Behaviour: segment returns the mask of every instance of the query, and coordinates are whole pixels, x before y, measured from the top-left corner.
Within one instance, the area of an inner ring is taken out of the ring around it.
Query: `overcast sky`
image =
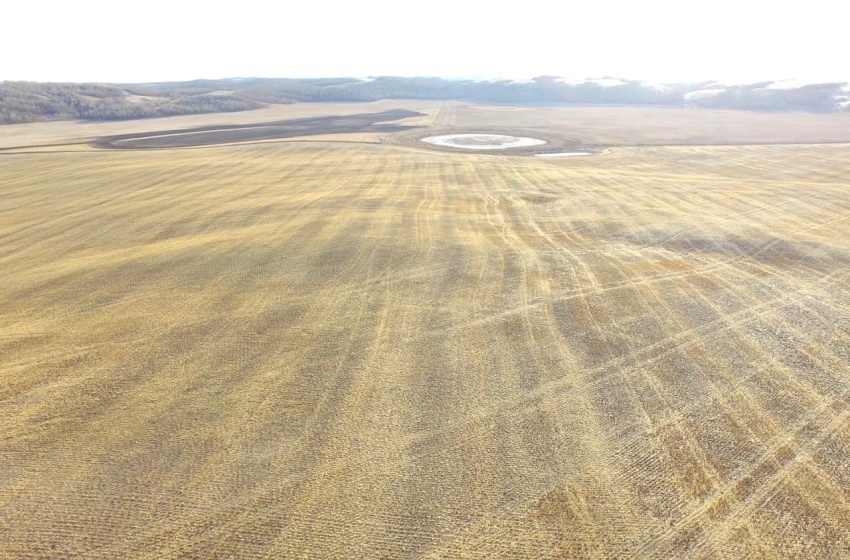
[[[567,2],[430,0],[418,2],[360,0],[279,2],[248,0],[216,2],[146,0],[123,2],[92,0],[9,1],[3,4],[0,34],[0,80],[137,82],[232,77],[292,77],[393,75],[486,78],[526,78],[546,74],[574,79],[607,76],[654,81],[695,81],[715,79],[731,83],[786,79],[850,81],[850,59],[846,39],[847,9],[839,1],[765,2],[749,0],[671,1],[645,0],[571,3]]]

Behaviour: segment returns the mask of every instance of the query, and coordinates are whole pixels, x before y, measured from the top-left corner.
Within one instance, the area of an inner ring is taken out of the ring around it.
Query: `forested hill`
[[[258,108],[271,103],[372,101],[382,99],[455,99],[504,104],[614,104],[679,106],[766,111],[828,111],[847,110],[850,105],[850,86],[845,83],[801,84],[790,82],[768,82],[728,87],[715,82],[692,84],[657,84],[612,78],[568,82],[555,77],[544,76],[525,81],[497,80],[484,81],[431,78],[380,77],[364,79],[339,78],[327,79],[274,79],[254,78],[135,84],[0,82],[0,124],[70,119],[119,120],[187,114],[240,111]]]

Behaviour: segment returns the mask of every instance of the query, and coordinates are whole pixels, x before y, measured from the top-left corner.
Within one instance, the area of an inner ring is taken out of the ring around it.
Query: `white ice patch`
[[[423,138],[421,141],[434,145],[474,150],[496,150],[512,148],[525,147],[546,144],[545,140],[535,138],[490,134],[452,134]]]

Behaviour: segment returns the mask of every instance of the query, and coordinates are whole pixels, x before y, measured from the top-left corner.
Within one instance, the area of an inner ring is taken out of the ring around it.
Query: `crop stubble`
[[[0,289],[0,556],[102,558],[351,557],[700,558],[759,556],[839,558],[850,552],[848,381],[850,377],[850,152],[845,145],[623,148],[577,161],[542,161],[531,157],[449,154],[394,145],[291,142],[195,149],[0,155],[0,262],[5,277]]]

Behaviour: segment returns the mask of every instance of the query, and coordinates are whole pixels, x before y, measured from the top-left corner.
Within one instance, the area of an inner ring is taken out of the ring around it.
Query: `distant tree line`
[[[490,103],[517,104],[618,104],[768,111],[798,110],[807,111],[832,111],[848,106],[847,93],[842,83],[816,84],[793,88],[769,88],[770,82],[724,88],[706,83],[654,85],[642,82],[611,79],[569,83],[554,77],[543,76],[527,81],[483,81],[428,78],[378,77],[365,80],[346,78],[311,79],[234,79],[142,84],[121,84],[0,82],[0,124],[69,119],[116,120],[191,114],[250,110],[269,104],[304,102],[348,102],[387,99],[457,99]]]
[[[24,123],[37,121],[74,119],[95,120],[123,120],[189,114],[242,111],[261,107],[264,103],[232,94],[162,95],[147,97],[115,85],[19,82],[0,82],[0,124]]]

